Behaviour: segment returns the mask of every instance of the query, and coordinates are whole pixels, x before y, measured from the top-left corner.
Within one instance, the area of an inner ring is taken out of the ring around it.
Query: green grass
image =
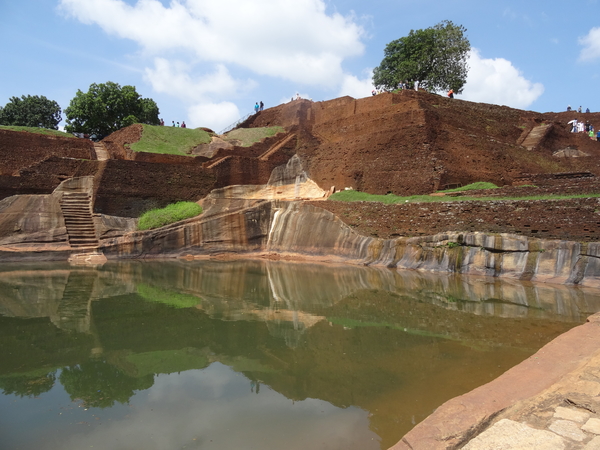
[[[143,152],[189,156],[189,152],[195,147],[201,144],[211,143],[211,135],[206,131],[199,129],[181,128],[177,127],[161,126],[143,125],[143,130],[141,140],[130,145],[131,150],[135,152]]]
[[[4,129],[14,131],[19,131],[47,135],[63,137],[75,138],[74,135],[57,130],[35,127],[13,126],[0,126],[0,129]]]
[[[157,228],[182,220],[200,215],[202,212],[202,207],[194,202],[179,202],[177,203],[168,205],[161,209],[155,209],[148,211],[141,216],[138,223],[138,230],[147,230]]]
[[[489,182],[476,182],[468,185],[457,188],[439,191],[444,193],[449,192],[449,193],[454,192],[460,192],[472,190],[498,189],[498,186],[493,183]]]
[[[341,191],[330,196],[328,200],[337,201],[354,202],[359,201],[378,202],[386,204],[409,203],[449,202],[474,201],[495,201],[518,200],[560,200],[576,198],[596,198],[600,197],[600,193],[588,194],[566,195],[538,195],[514,197],[472,197],[466,196],[454,197],[440,196],[418,195],[402,197],[391,194],[383,195],[374,195],[356,191]]]
[[[203,369],[209,365],[209,361],[206,355],[200,353],[200,351],[195,349],[182,349],[180,350],[162,350],[150,352],[130,354],[125,358],[129,363],[134,365],[136,369],[136,376],[141,377],[145,375],[164,373],[166,374],[195,369]]]
[[[194,307],[201,303],[202,299],[193,295],[185,294],[156,287],[145,284],[139,284],[137,287],[137,293],[143,298],[148,301],[160,303],[176,308],[185,308]]]
[[[226,141],[237,140],[241,141],[241,146],[247,147],[263,139],[285,131],[283,127],[277,126],[272,127],[254,128],[241,128],[233,130],[226,134],[224,138]]]

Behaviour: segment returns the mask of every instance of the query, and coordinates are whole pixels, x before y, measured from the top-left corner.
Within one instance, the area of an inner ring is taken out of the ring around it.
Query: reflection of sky
[[[14,448],[42,448],[47,450],[118,449],[166,450],[185,448],[228,450],[235,448],[246,449],[379,449],[378,436],[370,430],[366,411],[353,407],[341,409],[321,400],[309,399],[299,402],[293,402],[262,384],[259,393],[251,392],[251,381],[218,362],[205,369],[155,377],[155,384],[148,390],[138,392],[131,400],[130,406],[120,405],[107,409],[91,408],[87,411],[73,403],[59,386],[35,399],[22,399],[12,396],[0,396],[0,448],[7,450]],[[24,433],[22,426],[31,428],[32,432]]]

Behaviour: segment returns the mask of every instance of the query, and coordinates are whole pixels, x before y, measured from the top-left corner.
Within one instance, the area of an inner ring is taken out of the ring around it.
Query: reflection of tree
[[[34,397],[50,390],[53,386],[56,380],[55,371],[39,376],[16,376],[0,377],[0,387],[5,395],[9,395],[13,394],[22,397]]]
[[[133,395],[135,390],[142,390],[150,388],[153,384],[154,378],[152,374],[137,378],[129,376],[117,368],[101,360],[91,360],[75,366],[64,368],[60,376],[60,381],[72,400],[81,399],[86,406],[104,408],[112,406],[116,402],[127,403]]]

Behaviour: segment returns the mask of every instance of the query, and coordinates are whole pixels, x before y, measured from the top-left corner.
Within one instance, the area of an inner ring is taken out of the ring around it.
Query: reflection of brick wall
[[[0,130],[0,175],[7,175],[16,174],[19,170],[30,166],[36,163],[44,160],[51,156],[85,159],[96,159],[93,149],[93,143],[86,139],[49,136],[34,133],[5,130]]]
[[[157,164],[137,161],[109,160],[102,174],[97,191],[94,207],[95,212],[126,217],[138,217],[145,211],[179,201],[196,201],[207,195],[214,187],[215,179],[211,172],[205,169],[199,164]]]
[[[314,202],[313,205],[329,210],[361,234],[386,238],[402,236],[423,236],[448,231],[475,231],[497,233],[512,233],[532,237],[555,239],[593,241],[600,241],[600,200],[595,198],[581,198],[568,200],[508,201],[480,202],[476,201],[427,203],[409,203],[390,205],[373,202]]]

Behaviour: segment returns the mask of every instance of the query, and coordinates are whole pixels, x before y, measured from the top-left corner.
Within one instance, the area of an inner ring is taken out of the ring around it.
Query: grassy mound
[[[272,127],[252,128],[243,128],[232,130],[224,136],[224,140],[228,141],[235,140],[241,141],[241,145],[247,147],[267,137],[270,137],[278,133],[285,131],[283,127],[277,126]]]
[[[182,220],[200,215],[202,212],[202,207],[196,203],[192,202],[179,202],[177,203],[168,205],[161,209],[155,209],[148,211],[141,216],[138,223],[138,230],[147,230],[157,228]]]
[[[142,137],[138,142],[131,144],[130,149],[135,152],[143,152],[189,156],[189,151],[198,145],[203,144],[210,143],[211,139],[211,135],[207,132],[201,129],[196,129],[161,126],[143,125]]]
[[[27,132],[40,134],[47,135],[63,137],[75,138],[74,135],[57,130],[36,127],[14,126],[0,126],[0,129],[4,129],[6,130]]]

